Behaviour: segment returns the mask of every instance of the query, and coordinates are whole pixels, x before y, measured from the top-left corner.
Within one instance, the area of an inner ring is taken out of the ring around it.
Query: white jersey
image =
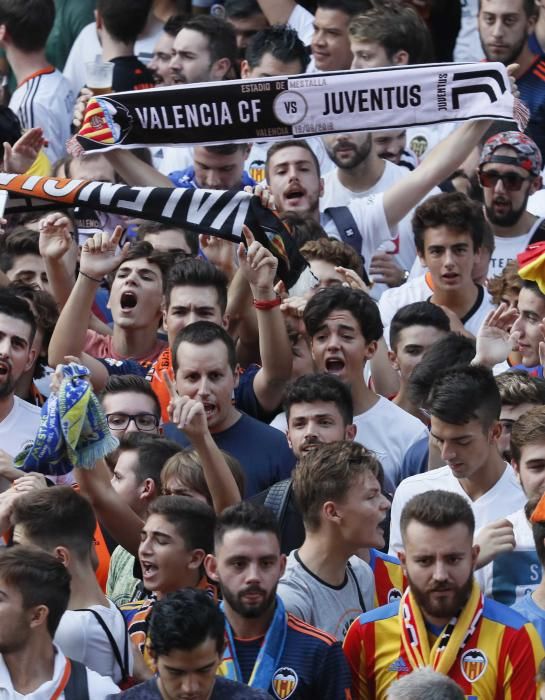
[[[355,416],[353,422],[357,429],[355,440],[368,449],[374,452],[381,463],[384,471],[384,486],[387,491],[393,493],[400,480],[400,470],[406,451],[415,443],[428,435],[428,431],[422,422],[385,398],[380,396],[376,404],[363,413]],[[271,426],[286,433],[287,429],[286,415],[282,412],[271,422]]]
[[[374,604],[374,579],[372,570],[368,565],[356,556],[351,557],[345,573],[345,579],[340,586],[333,586],[320,579],[303,564],[296,549],[289,555],[285,572],[278,585],[278,592],[288,612],[310,624],[330,634],[340,641],[343,640],[351,624],[362,612],[372,609]]]
[[[103,629],[93,614],[86,610],[66,610],[62,617],[54,638],[55,642],[67,657],[82,663],[90,669],[104,676],[110,677],[116,682],[120,682],[122,677],[121,669],[115,658],[111,645]],[[111,602],[109,606],[96,605],[90,606],[102,619],[111,633],[116,643],[122,660],[124,659],[125,648],[127,644],[129,665],[128,673],[132,674],[133,657],[131,643],[127,636],[127,630],[123,616],[117,607]]]
[[[72,114],[75,97],[70,85],[61,72],[51,66],[34,73],[23,80],[12,95],[9,105],[10,109],[17,115],[24,130],[36,127],[41,127],[48,145],[45,149],[47,156],[52,163],[66,155],[66,143],[71,134],[70,130]]]
[[[488,278],[493,277],[501,274],[505,266],[512,260],[516,259],[517,254],[521,253],[525,250],[538,227],[543,223],[544,219],[538,218],[534,223],[528,232],[518,236],[512,237],[506,237],[494,236],[495,245],[495,249],[490,260],[488,274]]]
[[[426,125],[419,125],[407,128],[407,133],[406,140],[407,146],[420,160],[424,159],[435,146],[446,138],[458,125],[451,123],[442,123],[444,124]]]
[[[303,6],[296,3],[288,19],[287,24],[294,29],[295,29],[300,39],[306,46],[310,45],[314,31],[313,27],[314,15],[307,10]]]
[[[428,274],[408,280],[405,284],[398,287],[386,290],[382,295],[379,301],[379,309],[384,327],[384,338],[386,343],[390,348],[390,324],[396,312],[408,304],[429,300],[433,293]],[[485,318],[494,307],[488,291],[478,284],[478,295],[474,305],[461,320],[465,329],[474,336],[476,336]]]
[[[480,61],[484,58],[484,54],[480,40],[478,28],[478,0],[462,0],[462,6],[461,27],[457,39],[454,52],[454,60],[457,62],[476,62]]]
[[[44,683],[30,693],[24,695],[14,690],[9,671],[2,656],[0,654],[0,700],[49,700],[53,697],[57,700],[65,700],[65,695],[62,689],[67,662],[67,658],[57,646],[53,644],[55,651],[55,658],[52,679]],[[118,695],[120,691],[118,687],[110,678],[104,677],[87,668],[88,697],[94,700],[105,700],[111,695]]]
[[[14,396],[14,404],[10,412],[5,419],[0,422],[0,448],[9,454],[13,458],[25,448],[33,443],[40,424],[40,417],[41,409],[38,407],[25,401],[17,396]]]
[[[515,540],[515,550],[497,556],[491,563],[475,572],[475,576],[485,596],[493,598],[499,602],[509,606],[523,598],[526,594],[535,590],[542,579],[542,569],[536,551],[532,530],[525,515],[524,507],[506,517],[513,525]]]
[[[442,490],[457,493],[465,498],[470,504],[474,514],[476,531],[499,518],[506,517],[524,506],[526,499],[524,494],[511,465],[507,464],[501,477],[492,488],[475,501],[471,500],[450,468],[446,466],[404,479],[397,488],[392,504],[391,513],[389,553],[396,556],[398,552],[403,550],[400,528],[400,516],[405,505],[414,496],[432,490]]]
[[[85,63],[95,61],[102,58],[102,50],[96,30],[96,24],[92,22],[83,28],[73,44],[63,70],[64,75],[68,80],[75,95],[79,94],[80,90],[86,83]],[[134,52],[136,56],[145,65],[151,61],[156,43],[162,31],[163,23],[158,20],[150,13],[148,22],[144,30],[135,43]]]
[[[188,146],[162,146],[160,147],[151,147],[150,149],[153,165],[161,173],[166,176],[175,171],[185,170],[193,165],[193,148]]]

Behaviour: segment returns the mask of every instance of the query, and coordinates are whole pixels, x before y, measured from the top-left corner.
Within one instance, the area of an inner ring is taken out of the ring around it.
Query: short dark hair
[[[305,526],[312,530],[318,529],[321,521],[320,515],[323,504],[329,501],[342,502],[347,496],[356,478],[371,474],[383,485],[383,470],[375,454],[356,442],[342,441],[316,445],[311,452],[303,454],[293,474],[293,491],[302,515]]]
[[[145,240],[145,236],[150,235],[160,235],[162,231],[168,230],[178,232],[183,238],[189,248],[192,255],[197,255],[199,248],[198,235],[194,232],[189,231],[177,226],[170,226],[164,223],[158,222],[149,222],[149,221],[138,225],[137,234],[137,240],[141,241]]]
[[[317,9],[338,10],[351,17],[368,10],[372,8],[372,4],[371,0],[317,0],[316,4]]]
[[[521,278],[522,282],[521,289],[526,289],[532,292],[539,298],[543,301],[545,301],[545,294],[541,290],[538,284],[534,281]]]
[[[170,268],[172,259],[172,254],[156,251],[150,243],[146,241],[136,241],[131,244],[127,253],[123,259],[120,266],[127,262],[142,259],[146,259],[148,263],[156,265],[160,270],[162,276],[163,290],[165,286],[166,277]],[[118,272],[116,271],[114,275]]]
[[[38,379],[44,377],[48,367],[47,354],[49,343],[56,326],[59,315],[59,309],[54,299],[51,294],[43,290],[16,280],[8,285],[7,289],[12,291],[19,297],[30,303],[31,309],[35,318],[37,329],[40,329],[43,335],[42,346],[43,354],[41,354],[35,368],[33,378]]]
[[[442,371],[453,367],[469,365],[476,355],[475,340],[451,331],[447,336],[436,341],[424,354],[421,362],[414,368],[409,379],[409,392],[410,400],[418,406],[423,405],[438,374]]]
[[[214,540],[216,551],[218,547],[222,542],[224,537],[227,532],[238,529],[246,530],[253,533],[260,533],[264,532],[273,534],[277,539],[280,544],[280,532],[277,518],[272,510],[260,504],[255,504],[248,501],[241,501],[241,502],[227,508],[217,517],[214,535]]]
[[[480,249],[483,242],[484,230],[488,225],[484,215],[482,205],[460,192],[444,192],[428,198],[416,208],[412,221],[416,249],[420,255],[424,255],[425,249],[424,235],[428,229],[444,226],[458,233],[467,233],[472,240],[475,252]]]
[[[187,16],[182,14],[176,14],[169,17],[163,26],[163,31],[171,37],[175,38],[184,25],[187,20]]]
[[[29,342],[29,349],[32,344],[36,331],[37,324],[33,313],[27,301],[18,295],[11,289],[0,289],[0,313],[12,318],[22,321],[30,327]]]
[[[104,25],[108,33],[115,39],[125,44],[132,44],[142,32],[145,27],[152,4],[152,0],[97,0],[97,10],[103,19]]]
[[[390,346],[395,352],[401,332],[408,327],[417,325],[424,326],[433,327],[446,333],[450,332],[450,322],[448,317],[444,311],[439,306],[428,301],[415,302],[400,308],[393,317],[390,326]]]
[[[518,406],[525,403],[535,404],[540,406],[545,404],[545,380],[541,378],[532,376],[527,372],[523,370],[513,370],[504,372],[496,376],[495,378],[500,394],[502,406]]]
[[[173,496],[161,496],[151,503],[148,510],[148,515],[160,515],[173,525],[189,550],[200,549],[210,554],[213,550],[213,541],[215,521],[216,520],[214,512],[210,506],[198,500],[184,496],[171,495]]]
[[[353,289],[341,286],[336,286],[321,290],[311,298],[305,308],[303,317],[307,333],[312,338],[321,329],[327,318],[333,311],[342,310],[350,312],[358,322],[361,332],[367,343],[379,340],[383,334],[383,326],[377,304],[368,294],[358,289]]]
[[[207,15],[197,15],[186,21],[183,28],[198,32],[207,37],[209,45],[208,49],[211,61],[213,63],[223,58],[228,58],[233,66],[237,60],[237,50],[236,35],[232,26],[225,20],[218,17]]]
[[[177,354],[180,345],[184,342],[201,346],[208,345],[218,340],[224,344],[226,348],[228,357],[228,362],[231,369],[234,373],[237,363],[235,345],[231,337],[224,328],[214,323],[207,321],[197,321],[183,328],[177,335],[174,341],[171,351],[173,370],[177,372],[179,365]]]
[[[54,24],[55,14],[54,0],[0,0],[0,25],[4,24],[9,37],[16,48],[23,52],[28,53],[38,51],[44,48],[48,37]]]
[[[0,269],[5,272],[11,270],[15,264],[16,259],[24,255],[31,255],[40,256],[39,247],[39,232],[19,226],[3,236],[0,247]]]
[[[327,234],[321,225],[308,213],[292,211],[287,211],[279,213],[279,217],[288,229],[292,238],[299,250],[306,242],[327,239]]]
[[[23,606],[26,610],[39,605],[44,605],[48,608],[47,627],[49,634],[53,638],[62,616],[67,608],[70,595],[70,574],[64,565],[52,555],[36,547],[18,545],[10,548],[1,548],[0,553],[0,580],[18,590],[22,596]]]
[[[174,288],[182,286],[208,287],[212,287],[216,290],[221,313],[224,314],[227,306],[227,291],[228,281],[226,275],[218,268],[211,263],[201,258],[185,258],[172,266],[169,271],[166,278],[165,293],[165,302],[167,309],[170,305],[171,294]]]
[[[286,63],[298,60],[301,65],[301,73],[305,72],[310,61],[310,57],[305,46],[294,29],[288,25],[274,25],[256,33],[249,41],[244,55],[251,69],[259,65],[266,54],[270,54],[281,63]]]
[[[298,378],[287,387],[283,404],[288,423],[292,406],[301,403],[313,403],[319,401],[334,403],[342,417],[346,426],[353,423],[353,402],[350,388],[337,377],[326,373],[305,374]]]
[[[151,387],[150,382],[143,377],[136,375],[127,374],[123,375],[110,375],[103,390],[100,395],[101,404],[107,395],[113,395],[130,392],[140,394],[149,397],[153,402],[155,409],[154,413],[159,419],[161,415],[161,406],[158,397]]]
[[[538,443],[545,443],[545,406],[537,406],[532,408],[516,420],[512,427],[510,445],[512,458],[516,463],[520,463],[522,450],[526,445]]]
[[[155,658],[168,655],[173,651],[178,650],[190,651],[200,645],[208,639],[214,640],[218,654],[222,654],[225,644],[225,618],[223,613],[206,592],[196,589],[186,588],[166,595],[155,603],[152,611],[149,629],[150,650]]]
[[[476,419],[480,421],[484,430],[488,429],[493,423],[499,419],[501,408],[501,401],[500,394],[492,373],[489,369],[482,366],[471,366],[454,368],[441,373],[434,382],[426,402],[426,406],[432,416],[446,423],[457,425],[462,425]]]
[[[398,51],[407,51],[409,58],[408,63],[413,64],[428,63],[433,56],[432,40],[429,29],[424,21],[413,8],[401,3],[397,3],[386,6],[376,7],[354,17],[349,24],[348,32],[350,39],[357,41],[367,41],[376,43],[384,49],[388,59],[392,59]]]
[[[92,506],[87,499],[69,486],[59,486],[30,492],[15,501],[12,517],[12,524],[22,526],[25,534],[31,540],[32,544],[50,552],[58,546],[64,546],[71,550],[78,559],[84,560],[90,557],[96,526],[96,520]]]
[[[225,0],[224,4],[225,14],[226,18],[241,19],[245,19],[259,14],[263,14],[261,8],[256,0]]]
[[[152,479],[157,489],[160,490],[161,479],[160,479],[161,471],[166,462],[174,455],[182,450],[181,446],[176,442],[160,436],[152,434],[146,434],[142,432],[128,432],[123,435],[120,440],[120,451],[135,451],[139,457],[135,469],[135,477],[139,483],[147,479]]]
[[[465,524],[472,535],[475,529],[475,518],[471,507],[467,499],[458,494],[441,490],[431,490],[412,497],[403,508],[400,518],[400,529],[403,538],[409,524],[413,520],[423,525],[438,529],[444,529],[459,523]]]
[[[311,159],[315,166],[317,176],[320,177],[320,164],[316,155],[308,142],[302,139],[289,139],[287,140],[279,141],[272,144],[267,151],[265,167],[265,178],[269,181],[269,173],[270,161],[275,154],[287,148],[296,147],[306,150],[310,154]]]

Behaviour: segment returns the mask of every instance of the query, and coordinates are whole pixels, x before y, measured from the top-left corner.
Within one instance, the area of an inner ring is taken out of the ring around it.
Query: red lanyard
[[[62,677],[58,686],[51,697],[51,700],[56,700],[60,697],[64,690],[67,684],[71,674],[71,664],[69,659],[67,657],[64,671]]]

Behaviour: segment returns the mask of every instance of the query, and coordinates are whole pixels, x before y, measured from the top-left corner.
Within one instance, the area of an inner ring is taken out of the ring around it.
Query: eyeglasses
[[[520,190],[524,181],[532,179],[529,177],[524,177],[513,171],[501,173],[495,170],[479,170],[479,176],[480,182],[483,187],[494,188],[500,179],[505,190],[511,192]]]
[[[137,430],[145,432],[157,429],[159,423],[159,419],[156,415],[149,413],[141,413],[132,415],[124,413],[111,413],[106,415],[108,426],[113,430],[124,430],[128,428],[130,422],[134,421]]]

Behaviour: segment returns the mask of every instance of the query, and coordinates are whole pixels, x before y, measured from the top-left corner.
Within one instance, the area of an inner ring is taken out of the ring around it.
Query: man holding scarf
[[[220,584],[223,597],[222,607],[226,617],[226,647],[218,673],[230,679],[244,682],[253,688],[268,690],[273,697],[295,700],[350,700],[350,674],[339,643],[326,633],[286,613],[281,600],[276,594],[277,583],[285,568],[286,558],[280,551],[280,542],[277,522],[274,513],[265,507],[243,502],[225,510],[217,520],[215,535],[215,555],[208,555],[205,564],[208,576]]]
[[[545,653],[536,631],[524,618],[505,606],[483,596],[473,576],[479,548],[473,541],[475,522],[470,504],[461,495],[437,490],[417,495],[408,502],[401,515],[401,528],[404,550],[399,557],[410,585],[401,600],[361,615],[352,625],[343,644],[352,671],[354,700],[385,700],[389,686],[398,678],[418,668],[429,667],[453,679],[469,698],[538,699],[536,676],[538,666]]]

